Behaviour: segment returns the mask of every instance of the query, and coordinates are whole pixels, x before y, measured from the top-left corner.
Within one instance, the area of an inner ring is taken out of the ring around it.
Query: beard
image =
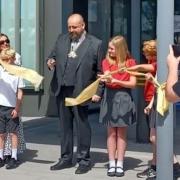
[[[72,33],[69,33],[70,38],[72,41],[76,41],[80,38],[82,33],[79,33],[81,34],[74,32],[70,32]]]

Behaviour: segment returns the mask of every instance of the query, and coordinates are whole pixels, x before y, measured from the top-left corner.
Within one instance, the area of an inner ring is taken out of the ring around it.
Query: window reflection
[[[36,30],[36,0],[32,0],[30,1],[22,1],[21,8],[21,54],[23,59],[27,59],[24,61],[23,62],[23,66],[31,68],[36,69]]]
[[[36,60],[36,20],[37,19],[36,16],[37,16],[36,11],[36,0],[33,0],[29,1],[21,1],[21,55],[23,60],[22,63],[23,66],[26,67],[37,70],[36,65],[37,65]],[[30,83],[26,82],[27,87],[28,86],[32,86]]]
[[[88,0],[88,31],[92,34],[96,35],[98,37],[103,40],[105,47],[103,48],[107,49],[107,44],[109,40],[112,36],[118,35],[120,34],[126,37],[127,41],[130,46],[130,36],[131,32],[130,25],[130,6],[131,0]]]
[[[1,22],[0,27],[0,32],[7,34],[11,41],[11,47],[12,45],[15,49],[14,45],[15,47],[15,18],[14,13],[15,15],[15,1],[9,0],[0,0],[0,24]]]
[[[141,38],[142,42],[145,40],[155,39],[156,37],[156,23],[157,9],[156,11],[157,7],[157,1],[155,0],[144,0],[142,1],[141,2]]]
[[[110,37],[110,21],[109,23],[110,11],[109,7],[110,5],[110,1],[108,0],[88,0],[88,29],[89,33],[90,33],[94,35],[103,40],[104,49],[108,48],[107,47],[107,43]]]
[[[34,0],[28,1],[24,0],[20,1],[19,5],[16,1],[8,0],[0,0],[0,32],[7,34],[11,41],[11,45],[14,49],[16,43],[14,39],[18,37],[17,41],[19,42],[20,40],[20,52],[22,60],[22,66],[33,69],[37,71],[38,71],[37,64],[38,64],[38,60],[36,58],[37,51],[39,51],[40,50],[36,48],[37,32],[38,25],[37,23],[38,17],[37,12],[37,5],[38,1]],[[16,26],[16,20],[20,20],[20,35],[19,37],[19,32],[15,30]],[[19,15],[15,16],[15,12],[17,7],[17,5],[20,10]],[[31,84],[28,82],[26,82],[27,87],[33,88]]]
[[[128,37],[128,21],[130,21],[128,12],[130,12],[130,7],[129,4],[131,3],[126,0],[114,0],[112,4],[112,10],[111,8],[112,14],[112,35],[116,35],[120,34],[126,37],[126,40]]]

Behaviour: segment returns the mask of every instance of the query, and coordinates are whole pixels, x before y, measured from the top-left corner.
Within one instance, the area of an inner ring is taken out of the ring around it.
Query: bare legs
[[[156,129],[155,128],[151,128],[150,131],[150,141],[152,144],[152,151],[153,155],[151,163],[152,165],[156,165]]]
[[[123,161],[126,149],[127,143],[126,137],[127,135],[127,127],[120,127],[116,128],[108,128],[108,132],[107,145],[109,157],[109,160],[115,160],[117,157],[117,160],[122,161]]]
[[[4,143],[4,134],[0,134],[0,158],[3,159],[3,155]]]
[[[108,175],[111,176],[115,176],[113,175],[119,176],[119,177],[124,175],[123,166],[123,162],[126,149],[127,143],[126,137],[127,135],[127,127],[109,127],[108,130],[107,146],[109,158],[109,167],[110,167],[108,171]],[[117,164],[115,160],[115,159],[117,159]]]

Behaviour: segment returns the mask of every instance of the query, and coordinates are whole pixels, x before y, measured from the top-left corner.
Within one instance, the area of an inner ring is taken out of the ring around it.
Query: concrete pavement
[[[91,171],[86,174],[80,175],[75,175],[74,173],[76,168],[74,167],[67,169],[53,172],[49,170],[50,166],[54,164],[57,160],[60,153],[58,131],[58,122],[57,118],[44,117],[34,118],[27,118],[23,117],[22,119],[24,123],[24,132],[27,144],[27,149],[25,153],[20,156],[21,162],[22,162],[18,168],[14,170],[6,170],[4,167],[0,169],[0,175],[1,179],[12,180],[58,180],[63,179],[72,180],[89,180],[96,179],[94,180],[112,179],[106,175],[108,159],[107,157],[106,142],[106,128],[98,123],[98,114],[90,114],[89,119],[92,129],[92,143],[91,154],[93,166]],[[139,179],[135,177],[137,173],[145,169],[149,160],[151,159],[151,148],[150,144],[139,144],[135,142],[135,137],[134,128],[136,127],[130,127],[128,133],[128,145],[124,164],[125,168],[125,176],[121,178],[112,177],[113,179],[134,180]],[[179,158],[180,150],[178,143],[174,145],[176,150]]]

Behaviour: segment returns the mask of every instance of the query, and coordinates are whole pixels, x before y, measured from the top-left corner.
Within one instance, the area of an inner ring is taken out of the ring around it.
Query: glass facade
[[[0,0],[0,32],[7,34],[11,41],[11,45],[15,48],[15,17],[16,19],[15,14],[15,1],[9,0]]]
[[[157,9],[157,0],[142,0],[141,3],[141,40],[142,42],[146,40],[156,39],[156,25]]]
[[[39,72],[39,49],[38,44],[39,30],[38,32],[39,26],[39,1],[33,0],[29,1],[23,0],[16,1],[8,0],[0,0],[0,5],[1,3],[0,10],[1,19],[0,24],[0,31],[8,35],[11,41],[11,45],[17,52],[21,54],[22,60],[22,66],[25,67],[33,69]],[[26,88],[33,88],[31,84],[27,82],[26,83]]]
[[[27,1],[23,0],[21,4],[21,19],[20,28],[21,50],[21,54],[23,61],[23,66],[28,67],[34,69],[36,69],[36,22],[37,18],[36,5],[36,0]]]
[[[156,39],[156,28],[157,10],[157,0],[142,0],[141,3],[141,27],[140,31],[141,37],[141,45],[142,45],[144,41],[150,40],[152,39]],[[142,57],[141,60],[142,63],[146,63],[146,61],[141,51],[140,52]]]
[[[156,39],[156,26],[157,8],[157,0],[142,0],[141,3],[141,42],[146,41],[144,40]],[[180,44],[180,2],[179,0],[175,0],[174,3],[174,43],[176,44]]]
[[[94,35],[103,40],[104,44],[104,49],[108,48],[107,47],[107,44],[109,39],[111,35],[110,34],[110,7],[110,1],[108,0],[88,0],[88,32]],[[106,5],[106,6],[103,5],[107,4]]]
[[[111,3],[111,33],[113,36],[116,35],[120,34],[124,36],[128,41],[128,44],[130,44],[131,25],[131,5],[130,7],[131,1],[129,0],[113,0]]]
[[[130,44],[130,35],[131,30],[130,26],[131,22],[130,14],[131,8],[130,9],[131,0],[88,0],[88,30],[90,33],[95,35],[101,39],[105,42],[105,50],[109,39],[113,36],[120,34],[118,35],[123,35],[127,39],[129,46]]]

